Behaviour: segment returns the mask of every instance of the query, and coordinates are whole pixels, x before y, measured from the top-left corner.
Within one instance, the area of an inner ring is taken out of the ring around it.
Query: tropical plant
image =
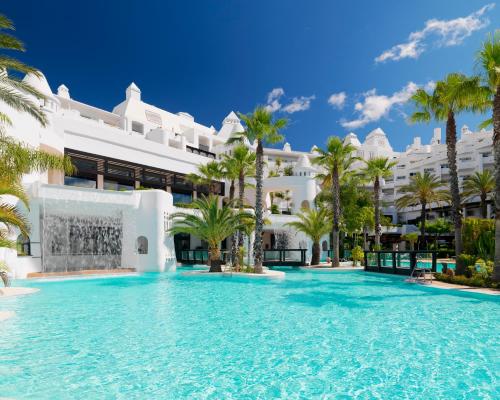
[[[426,230],[429,234],[434,235],[434,250],[438,249],[437,241],[438,243],[439,236],[443,235],[443,234],[451,232],[453,228],[452,224],[447,219],[443,218],[437,218],[426,225]]]
[[[285,128],[288,122],[286,119],[274,119],[272,113],[262,106],[258,106],[252,113],[246,115],[240,113],[239,116],[244,123],[246,128],[244,132],[235,133],[228,141],[229,144],[236,142],[243,142],[245,138],[251,143],[257,140],[256,157],[256,188],[255,211],[256,226],[255,229],[254,254],[255,273],[262,273],[263,250],[262,243],[263,221],[263,169],[264,165],[263,154],[263,147],[264,143],[272,144],[282,141],[283,137],[280,133],[281,129]]]
[[[462,232],[464,251],[468,254],[488,260],[492,260],[494,257],[495,237],[494,239],[495,225],[494,220],[475,218],[465,218],[463,222]]]
[[[366,161],[365,159],[365,166],[361,171],[361,175],[368,181],[373,182],[374,186],[373,188],[374,194],[374,217],[375,239],[375,246],[380,249],[381,225],[380,206],[381,184],[380,180],[393,176],[392,169],[397,163],[394,161],[389,161],[389,159],[385,157],[377,157]]]
[[[328,234],[331,230],[331,224],[328,217],[328,210],[321,208],[319,209],[312,209],[304,210],[296,214],[297,219],[299,220],[290,222],[285,225],[295,229],[297,231],[303,233],[313,241],[312,252],[311,265],[315,265],[319,264],[321,250],[320,245],[320,241],[323,236]]]
[[[35,99],[45,99],[44,95],[30,85],[18,78],[15,74],[31,74],[40,77],[40,72],[34,68],[10,56],[4,54],[0,56],[0,100],[12,108],[18,111],[27,113],[40,122],[44,127],[47,123],[47,119],[45,114]],[[11,20],[4,15],[0,15],[0,50],[25,52],[24,44],[18,39],[5,31],[13,31],[15,28]],[[2,133],[5,126],[11,125],[11,120],[7,114],[0,112],[0,133]]]
[[[333,136],[328,138],[325,149],[317,149],[317,157],[313,158],[313,163],[322,167],[326,173],[316,175],[318,179],[322,180],[322,185],[330,188],[332,197],[331,209],[333,218],[332,227],[332,246],[333,250],[332,267],[339,267],[339,256],[340,212],[340,181],[343,175],[357,159],[353,154],[355,147],[349,144],[345,144],[339,137]]]
[[[17,229],[26,237],[29,233],[29,226],[27,220],[17,206],[5,201],[2,196],[7,195],[14,196],[28,208],[28,198],[21,183],[22,176],[29,173],[45,171],[49,169],[63,170],[71,174],[74,169],[68,157],[50,154],[27,146],[6,135],[5,128],[11,125],[11,120],[7,114],[0,112],[0,247],[15,248],[16,244],[8,238],[12,230]],[[43,126],[47,125],[47,118],[36,99],[45,100],[45,96],[30,85],[15,76],[17,74],[32,74],[39,77],[41,75],[36,69],[21,62],[10,56],[0,54],[0,100],[16,111],[29,114]],[[10,20],[4,16],[0,14],[0,49],[12,51],[25,51],[24,45],[16,38],[5,31],[14,30],[14,26]]]
[[[488,195],[494,191],[495,187],[495,182],[493,174],[490,170],[485,170],[481,172],[476,172],[471,176],[466,179],[463,184],[463,190],[462,195],[464,199],[470,199],[477,196],[480,198],[480,204],[481,214],[482,218],[487,218],[487,201]]]
[[[222,179],[223,177],[223,171],[222,166],[219,162],[215,161],[211,161],[209,162],[198,166],[198,173],[191,173],[186,176],[187,180],[191,182],[196,185],[207,186],[209,195],[216,195],[216,189],[218,184],[217,180]]]
[[[230,194],[230,200],[233,200],[234,195],[234,180],[238,180],[238,206],[241,213],[243,210],[243,205],[244,201],[245,189],[249,184],[245,182],[245,179],[255,176],[255,166],[256,154],[243,144],[238,144],[233,149],[231,155],[224,158],[224,170],[228,172],[224,175],[231,180]],[[236,254],[239,248],[243,247],[243,235],[240,230],[232,237],[231,258],[234,267],[238,272],[239,268],[239,259]]]
[[[425,242],[427,211],[427,206],[433,203],[449,202],[449,191],[440,189],[442,186],[442,182],[435,176],[427,172],[422,173],[418,172],[410,178],[410,183],[400,188],[399,192],[404,194],[394,202],[397,208],[401,209],[421,205],[420,230],[420,239],[423,246]]]
[[[457,168],[457,154],[456,147],[457,141],[455,116],[463,111],[484,112],[488,106],[489,91],[482,85],[479,76],[470,77],[457,73],[452,73],[446,76],[444,80],[437,82],[433,92],[429,94],[423,89],[418,89],[411,99],[417,110],[410,118],[410,122],[429,122],[433,119],[437,121],[446,121],[446,135],[447,155],[450,174],[450,184],[452,211],[452,217],[455,229],[455,252],[457,256],[462,252],[461,226],[462,224],[460,195]],[[462,266],[457,262],[457,272],[461,272]]]
[[[286,176],[293,176],[294,172],[293,167],[292,165],[287,165],[283,170],[283,175]]]
[[[483,44],[477,55],[477,62],[481,67],[483,80],[489,89],[491,97],[493,97],[492,112],[492,117],[490,121],[493,125],[493,144],[495,164],[495,217],[496,221],[495,240],[495,255],[494,268],[492,280],[496,282],[500,282],[500,30],[491,35]]]
[[[242,221],[246,214],[234,210],[234,204],[230,203],[219,207],[219,202],[217,196],[211,195],[197,199],[193,202],[198,210],[194,213],[177,212],[172,215],[174,223],[170,231],[173,235],[180,233],[186,233],[197,237],[207,242],[210,262],[210,272],[221,272],[221,256],[220,245],[223,240],[230,236],[239,229],[244,227]]]
[[[364,258],[364,253],[363,249],[359,246],[355,246],[352,251],[352,257],[354,265],[357,266],[358,261],[359,262],[363,262]]]
[[[412,232],[402,235],[401,238],[405,241],[406,241],[410,243],[410,248],[413,252],[415,245],[415,244],[418,240],[418,236],[419,236],[417,232]]]

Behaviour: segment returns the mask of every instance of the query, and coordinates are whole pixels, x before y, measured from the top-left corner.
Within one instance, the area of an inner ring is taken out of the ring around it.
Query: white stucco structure
[[[76,252],[81,251],[88,263],[101,261],[92,254],[102,232],[107,223],[99,217],[117,215],[110,223],[122,228],[120,255],[113,254],[113,263],[125,267],[135,268],[139,271],[163,271],[175,267],[175,249],[204,247],[197,238],[188,238],[176,245],[168,233],[169,215],[177,210],[175,203],[189,201],[204,189],[190,186],[183,178],[184,174],[195,172],[198,166],[232,151],[225,143],[235,132],[241,132],[243,127],[237,115],[230,111],[218,130],[200,124],[187,112],[172,113],[144,102],[139,87],[132,82],[125,91],[124,100],[109,112],[75,100],[67,86],[61,84],[55,94],[44,77],[28,76],[24,79],[48,97],[40,103],[48,118],[48,124],[45,128],[25,114],[18,114],[0,102],[0,109],[11,117],[13,124],[6,132],[31,146],[60,154],[69,154],[75,161],[79,171],[71,178],[52,172],[26,176],[23,181],[31,197],[31,208],[28,214],[31,223],[30,256],[19,256],[13,251],[0,249],[0,258],[6,259],[16,277],[24,277],[27,273],[47,270],[50,257],[61,257],[62,252],[47,246],[47,235],[43,231],[44,217],[49,215],[48,211],[68,217],[73,227],[65,233],[78,239],[79,228],[87,232],[83,250],[74,245]],[[296,218],[294,214],[304,207],[312,207],[320,188],[315,176],[319,171],[311,162],[315,155],[315,146],[308,152],[295,151],[288,142],[281,149],[265,148],[266,167],[264,187],[266,206],[271,210],[271,200],[280,214],[266,214],[271,223],[265,227],[264,247],[272,248],[276,232],[289,231],[289,247],[311,249],[311,244],[308,239],[289,230],[285,225]],[[353,132],[344,138],[354,146],[359,157],[366,159],[383,155],[397,161],[393,178],[383,182],[383,199],[387,206],[383,211],[397,223],[411,223],[418,215],[417,210],[396,210],[393,205],[400,189],[414,172],[429,170],[446,180],[446,148],[442,142],[440,129],[436,127],[431,143],[423,145],[418,137],[404,152],[394,152],[383,130],[376,128],[361,142]],[[463,127],[458,145],[459,174],[462,180],[474,171],[493,167],[493,157],[491,153],[492,133],[484,131],[474,133]],[[138,237],[146,237],[148,245],[147,254],[141,254]],[[255,198],[252,190],[248,190],[247,202],[251,204]],[[74,222],[78,215],[88,216],[89,220]],[[220,186],[220,194],[227,194],[229,185]],[[279,176],[267,177],[275,169],[280,169]],[[90,234],[82,226],[86,224],[92,225]],[[158,190],[137,191],[142,186]],[[473,203],[467,213],[476,213]],[[327,237],[321,245],[328,246]]]

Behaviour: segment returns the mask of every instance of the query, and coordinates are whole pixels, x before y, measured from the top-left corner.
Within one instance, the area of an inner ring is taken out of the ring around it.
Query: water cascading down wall
[[[42,272],[56,272],[77,271],[87,269],[112,269],[120,267],[123,247],[123,212],[117,211],[106,216],[98,215],[79,215],[54,213],[54,211],[45,210],[40,214],[41,220]]]

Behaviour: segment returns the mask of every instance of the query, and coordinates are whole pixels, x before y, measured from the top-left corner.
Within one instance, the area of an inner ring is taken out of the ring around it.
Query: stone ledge
[[[3,297],[8,297],[24,295],[32,294],[37,292],[41,289],[35,288],[13,287],[6,287],[4,288],[0,288],[0,299]]]
[[[199,270],[195,271],[190,271],[184,272],[180,275],[187,276],[213,276],[236,277],[261,278],[274,279],[285,279],[285,272],[281,271],[269,270],[264,270],[262,274],[251,273],[235,272],[213,272],[211,273],[207,271],[203,270]]]
[[[433,279],[432,283],[426,285],[433,287],[448,290],[457,290],[463,292],[473,293],[477,293],[495,296],[500,296],[500,289],[485,288],[469,286],[454,284],[449,283],[440,281]]]

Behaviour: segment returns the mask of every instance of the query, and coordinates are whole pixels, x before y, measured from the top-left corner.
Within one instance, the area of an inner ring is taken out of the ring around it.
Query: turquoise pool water
[[[282,282],[211,276],[183,276],[179,273],[116,278],[29,283],[42,289],[38,294],[1,300],[0,309],[17,311],[16,317],[0,324],[0,397],[24,399],[375,399],[499,399],[500,349],[499,341],[500,299],[488,296],[463,294],[404,283],[402,278],[356,271],[342,272],[317,271],[309,272],[287,270],[287,279]]]

